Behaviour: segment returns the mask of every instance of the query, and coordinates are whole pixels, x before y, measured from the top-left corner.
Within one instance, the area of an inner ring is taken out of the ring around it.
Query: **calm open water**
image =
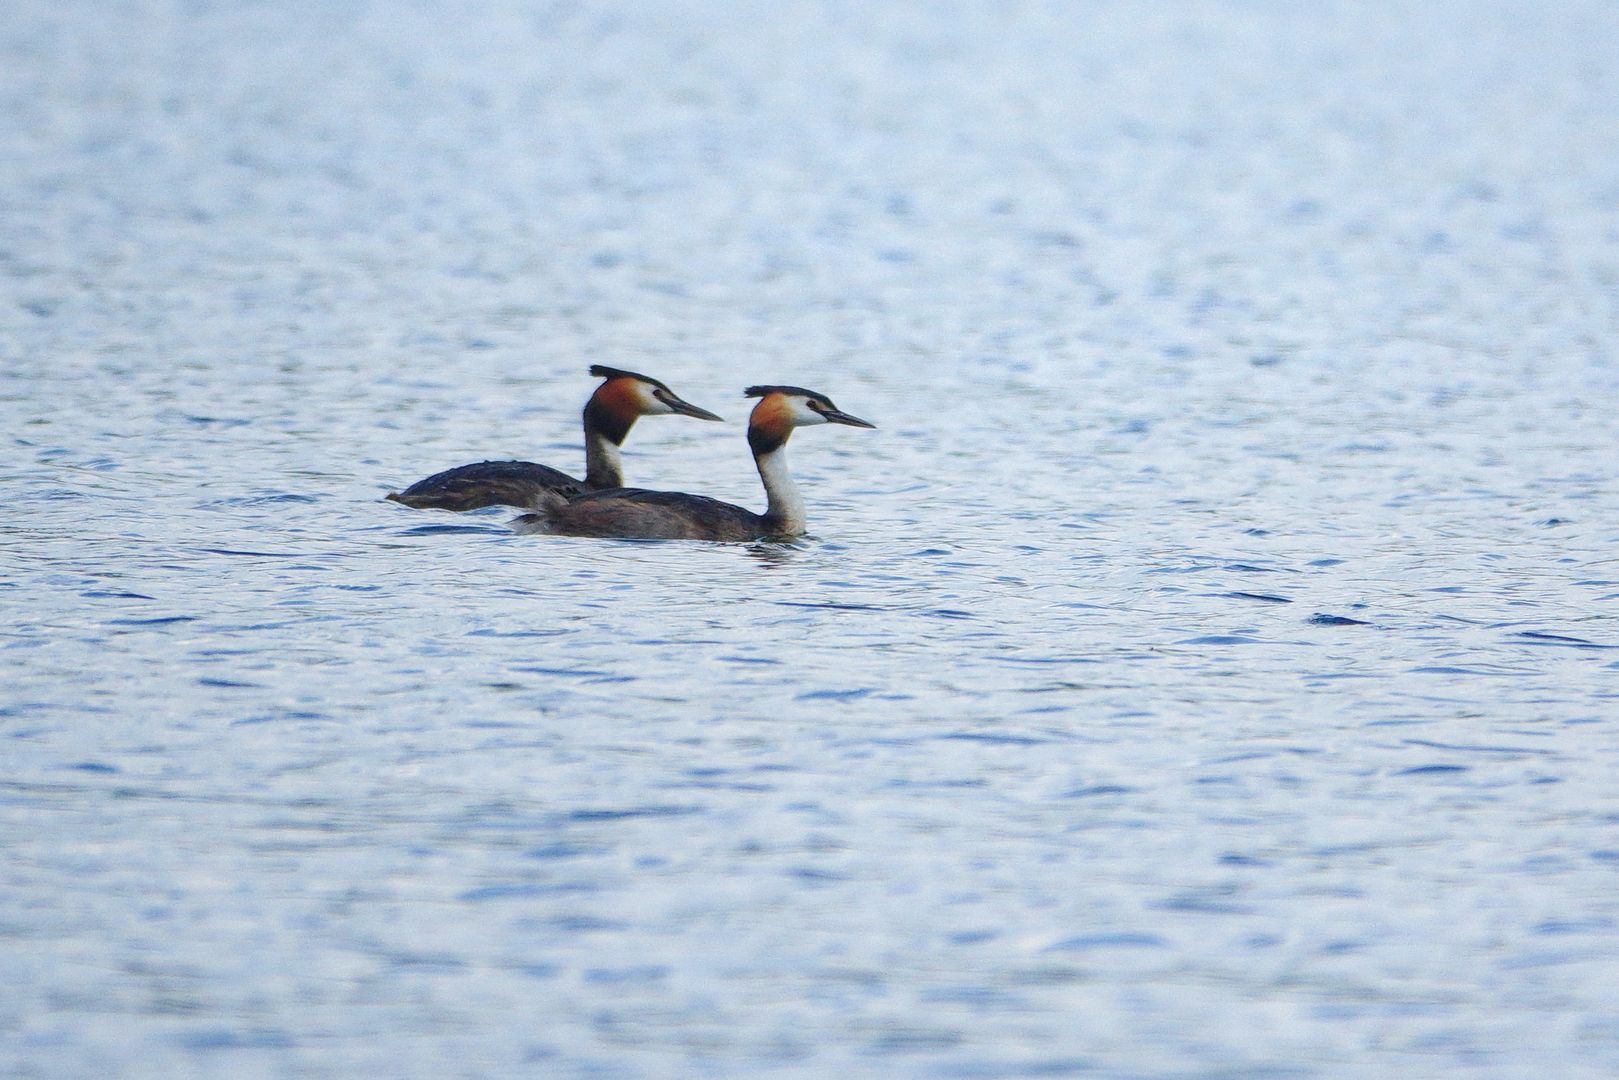
[[[0,31],[0,1075],[132,1077],[1610,1077],[1619,1068],[1619,10],[1606,2],[1219,3],[17,3]],[[513,454],[576,469],[590,362],[644,369],[732,423],[643,420],[626,446],[631,481],[763,503],[741,435],[744,384],[799,382],[881,427],[802,431],[792,447],[815,535],[792,547],[612,543],[510,535],[503,510],[458,517],[380,503],[382,493],[456,463]]]

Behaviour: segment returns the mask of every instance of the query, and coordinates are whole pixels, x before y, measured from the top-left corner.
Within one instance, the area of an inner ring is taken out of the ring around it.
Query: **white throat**
[[[623,487],[623,479],[620,450],[619,446],[599,432],[586,426],[586,484],[592,488]]]
[[[807,526],[803,499],[787,467],[785,444],[768,453],[756,456],[756,464],[768,498],[766,516],[781,535],[795,536],[805,533]]]

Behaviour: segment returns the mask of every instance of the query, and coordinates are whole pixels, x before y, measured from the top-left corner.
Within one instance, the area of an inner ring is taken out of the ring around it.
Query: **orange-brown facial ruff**
[[[645,389],[638,379],[630,377],[615,377],[602,384],[592,395],[586,407],[586,422],[615,444],[620,444],[643,411]]]
[[[772,391],[765,394],[751,413],[748,431],[749,445],[755,455],[764,455],[779,449],[788,439],[795,424],[793,406],[789,397],[780,391]]]

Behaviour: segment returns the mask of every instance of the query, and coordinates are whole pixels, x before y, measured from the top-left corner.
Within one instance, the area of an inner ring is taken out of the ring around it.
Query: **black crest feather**
[[[589,375],[605,379],[624,378],[632,378],[670,392],[667,385],[658,380],[639,373],[597,364],[589,367]]]
[[[833,407],[831,400],[824,395],[801,387],[786,385],[756,385],[745,389],[744,396],[761,398],[773,393],[780,393],[803,396],[816,400],[829,407]]]

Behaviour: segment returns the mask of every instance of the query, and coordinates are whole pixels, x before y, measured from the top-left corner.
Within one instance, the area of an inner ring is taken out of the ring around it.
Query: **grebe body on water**
[[[535,512],[518,518],[513,525],[521,531],[574,536],[637,539],[693,539],[736,542],[797,537],[806,531],[805,505],[787,467],[785,448],[793,428],[832,423],[867,428],[876,426],[840,410],[825,395],[793,386],[754,386],[745,395],[760,398],[750,417],[748,441],[767,495],[767,508],[763,514],[707,497],[684,493],[630,489],[611,489],[570,495],[555,490],[543,496]]]
[[[683,401],[661,381],[633,372],[594,364],[589,373],[605,380],[593,393],[583,412],[587,475],[582,480],[549,466],[526,461],[488,461],[464,465],[435,474],[385,498],[412,507],[464,511],[495,505],[529,508],[538,506],[546,492],[576,493],[623,486],[620,446],[639,417],[674,414],[719,422],[721,417]]]

